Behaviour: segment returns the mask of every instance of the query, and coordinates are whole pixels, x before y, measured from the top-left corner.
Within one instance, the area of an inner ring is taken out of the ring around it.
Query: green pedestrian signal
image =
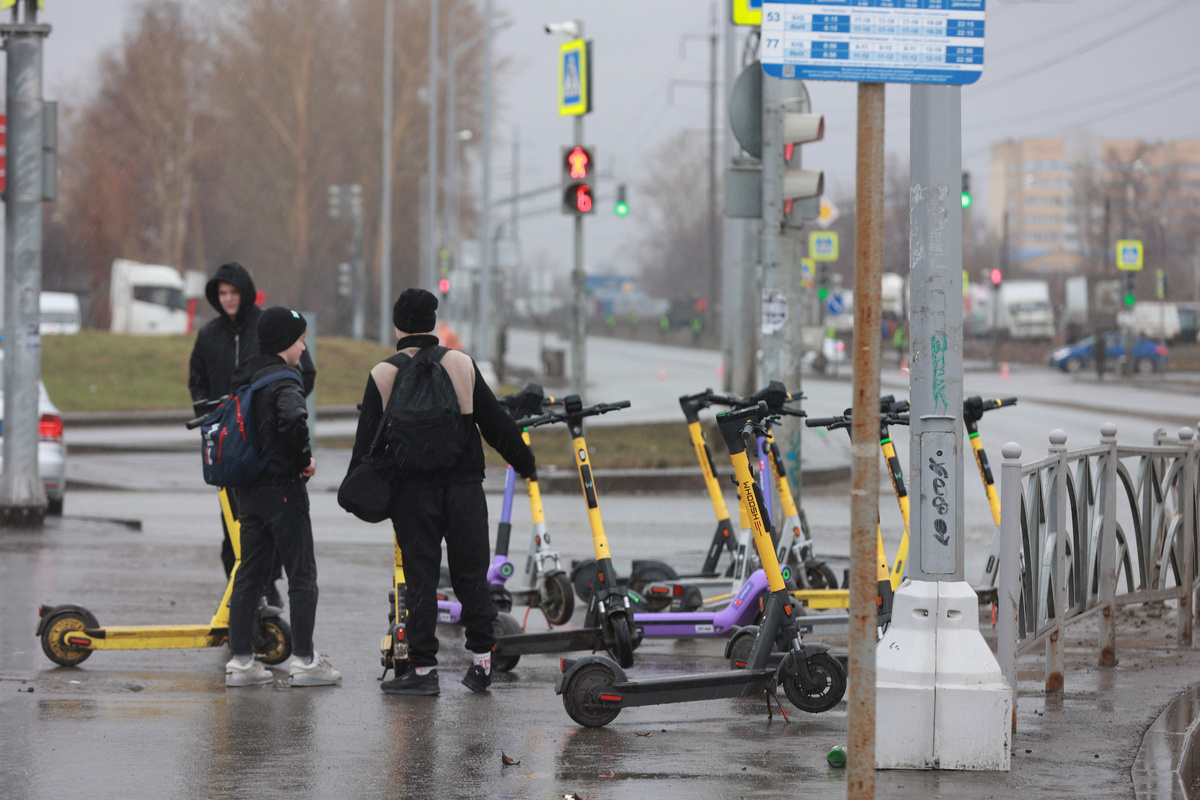
[[[1131,292],[1127,292],[1124,296],[1124,305],[1128,307],[1132,307],[1135,305],[1136,301],[1135,295]]]
[[[969,209],[973,201],[970,186],[970,173],[963,171],[962,176],[961,201],[961,206],[963,210]]]
[[[826,286],[822,286],[818,288],[817,293],[819,300],[824,301],[829,297],[829,290]]]
[[[626,199],[626,185],[622,184],[618,186],[617,195],[617,199],[614,208],[615,216],[622,217],[626,217],[629,213],[629,206]]]

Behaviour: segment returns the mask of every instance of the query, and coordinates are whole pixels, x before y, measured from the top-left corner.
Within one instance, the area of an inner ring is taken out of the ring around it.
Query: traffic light
[[[353,281],[351,264],[347,262],[343,262],[338,265],[337,290],[337,294],[342,297],[351,297],[353,289]]]
[[[441,277],[438,283],[438,288],[444,300],[447,296],[450,289],[450,281],[448,277]]]
[[[820,301],[825,301],[830,294],[828,286],[829,281],[828,266],[826,262],[817,262],[817,267],[815,281],[817,288],[817,296]]]
[[[1126,308],[1131,308],[1136,304],[1135,287],[1135,281],[1136,273],[1128,271],[1125,275],[1125,289],[1123,301]]]
[[[999,268],[993,268],[990,272],[990,276],[989,276],[994,288],[999,288],[1002,282],[1003,277],[1002,272]]]
[[[970,185],[970,173],[963,170],[962,175],[961,202],[961,206],[963,210],[969,209],[973,201]]]
[[[801,154],[799,145],[822,140],[824,135],[824,118],[822,114],[786,112],[782,114],[785,169],[782,185],[785,217],[790,221],[816,220],[820,214],[820,200],[824,187],[824,176],[822,171],[807,170],[801,169]],[[798,200],[799,208],[793,213]]]
[[[577,146],[563,148],[562,170],[563,202],[563,213],[575,216],[592,213],[594,207],[592,178],[594,162],[594,155],[591,147]]]
[[[617,191],[617,199],[614,208],[615,215],[619,217],[626,217],[629,213],[629,208],[626,197],[626,184],[619,184]]]

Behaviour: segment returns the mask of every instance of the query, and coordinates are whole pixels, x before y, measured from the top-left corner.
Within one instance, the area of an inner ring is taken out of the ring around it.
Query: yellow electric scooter
[[[39,621],[35,635],[40,636],[43,651],[50,660],[61,666],[75,666],[83,662],[96,650],[186,649],[223,646],[228,639],[229,603],[241,556],[240,525],[231,512],[226,489],[219,491],[221,505],[236,561],[219,605],[208,624],[173,625],[102,626],[90,611],[78,604],[44,605],[39,607]],[[291,656],[293,644],[290,626],[280,617],[281,609],[261,604],[252,642],[257,658],[269,665],[281,664]]]

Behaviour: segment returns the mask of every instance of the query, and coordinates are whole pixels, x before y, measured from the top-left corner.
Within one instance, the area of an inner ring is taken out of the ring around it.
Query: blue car
[[[1053,351],[1048,361],[1050,366],[1071,374],[1094,365],[1095,336],[1091,336]],[[1141,337],[1136,337],[1133,349],[1134,371],[1140,374],[1150,374],[1166,368],[1168,352],[1166,347],[1155,342]],[[1104,336],[1106,347],[1106,369],[1115,369],[1125,356],[1124,335],[1117,332],[1106,332]]]

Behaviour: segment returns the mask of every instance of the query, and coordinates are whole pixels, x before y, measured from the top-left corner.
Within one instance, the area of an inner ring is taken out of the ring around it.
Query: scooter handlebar
[[[230,395],[226,395],[216,399],[203,401],[192,404],[196,407],[208,409],[205,414],[190,420],[186,424],[186,429],[191,430],[197,428],[207,419],[209,413],[227,399]]]
[[[568,421],[572,417],[583,417],[594,416],[630,407],[631,401],[626,400],[613,403],[601,403],[579,409],[573,413],[567,412],[553,412],[517,421],[522,427],[529,428]]]
[[[842,416],[834,416],[836,417],[813,418],[806,418],[805,423],[806,427],[814,428],[821,427],[831,429],[847,426],[850,422],[849,418]]]

